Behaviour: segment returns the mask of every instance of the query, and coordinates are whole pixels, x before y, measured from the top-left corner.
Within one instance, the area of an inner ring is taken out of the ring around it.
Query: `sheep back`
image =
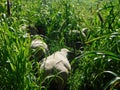
[[[69,73],[71,69],[71,66],[67,58],[67,53],[70,52],[66,49],[61,49],[61,50],[54,53],[46,58],[43,59],[43,63],[41,65],[41,70],[44,70],[44,73],[45,77],[51,75],[57,75],[61,78],[56,78],[57,80],[56,79],[59,89],[59,90],[63,90],[64,87],[66,83]]]
[[[32,39],[31,45],[32,57],[38,60],[40,60],[44,57],[48,50],[48,47],[46,43],[42,40],[38,39],[34,39],[33,41]]]

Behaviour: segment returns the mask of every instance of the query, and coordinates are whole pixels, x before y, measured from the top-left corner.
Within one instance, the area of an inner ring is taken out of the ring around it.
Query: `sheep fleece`
[[[54,53],[46,58],[44,58],[43,63],[41,66],[41,69],[44,69],[47,74],[53,74],[53,71],[56,70],[58,71],[56,72],[64,72],[68,74],[71,69],[70,63],[69,62],[67,58],[67,52],[70,50],[65,49],[61,49],[61,51],[58,51]]]
[[[67,79],[70,69],[71,71],[71,66],[67,58],[67,55],[69,51],[69,50],[64,48],[62,49],[60,50],[62,51],[58,51],[54,53],[46,58],[43,59],[43,62],[41,66],[41,69],[45,70],[44,71],[45,76],[46,76],[59,73],[60,77],[64,80],[62,82],[58,77],[57,81],[57,84],[55,85],[50,85],[53,87],[57,87],[57,90],[63,90],[66,84]],[[50,89],[50,90],[54,90],[52,89],[54,88]]]

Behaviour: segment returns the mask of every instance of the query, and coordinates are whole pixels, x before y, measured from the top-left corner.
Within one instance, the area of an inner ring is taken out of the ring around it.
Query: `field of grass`
[[[22,30],[21,28],[26,25],[35,27],[40,33],[44,34],[44,40],[47,44],[49,48],[49,55],[56,51],[64,47],[69,49],[74,52],[74,60],[70,61],[72,70],[68,79],[67,83],[66,90],[120,90],[120,0],[11,0],[10,7],[10,14],[8,13],[6,0],[0,0],[0,90],[47,90],[47,86],[43,86],[42,83],[44,80],[41,73],[40,74],[38,70],[38,77],[35,76],[35,73],[32,67],[32,62],[29,60],[31,55],[30,48],[31,38],[29,37],[25,38],[24,36],[28,30]],[[79,33],[75,33],[69,34],[74,30],[81,32]],[[36,61],[36,69],[40,65]],[[86,33],[85,31],[83,35],[83,29],[86,29]]]

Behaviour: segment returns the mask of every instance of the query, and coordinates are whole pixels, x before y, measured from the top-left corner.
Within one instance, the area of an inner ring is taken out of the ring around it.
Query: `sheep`
[[[30,36],[41,35],[39,36],[47,37],[45,36],[46,34],[46,29],[45,31],[44,27],[37,25],[31,25],[33,24],[29,25],[23,24],[24,25],[20,26],[20,30],[24,31],[30,34]]]
[[[41,65],[40,69],[44,71],[44,75],[45,77],[47,76],[54,75],[58,75],[57,78],[56,76],[54,81],[53,79],[53,82],[54,86],[50,86],[50,90],[54,90],[55,89],[60,90],[64,90],[64,86],[65,87],[68,76],[71,70],[71,66],[68,60],[67,55],[68,55],[70,51],[68,49],[64,48],[60,49],[62,50],[56,52],[49,56],[43,59],[43,63]],[[56,80],[58,81],[56,83],[55,79]]]
[[[21,31],[29,33],[31,37],[32,36],[39,35],[38,33],[39,33],[38,29],[33,25],[28,25],[24,24],[19,27]]]
[[[48,51],[48,47],[46,43],[45,43],[43,39],[44,37],[47,38],[45,36],[39,35],[37,30],[34,26],[30,25],[32,26],[25,25],[21,25],[23,26],[20,26],[20,30],[24,32],[23,38],[24,37],[25,38],[29,38],[31,41],[30,50],[32,53],[32,57],[31,55],[30,60],[34,58],[34,59],[39,60],[41,60],[47,52]]]
[[[90,30],[87,28],[83,28],[80,30],[69,30],[68,35],[67,33],[68,36],[66,38],[66,44],[69,48],[70,47],[74,48],[74,50],[78,50],[83,51],[84,48],[83,47],[89,36]]]
[[[39,61],[44,58],[45,54],[47,54],[48,48],[47,44],[41,39],[35,38],[37,39],[33,39],[31,43],[31,44],[32,58],[37,59],[35,60]]]

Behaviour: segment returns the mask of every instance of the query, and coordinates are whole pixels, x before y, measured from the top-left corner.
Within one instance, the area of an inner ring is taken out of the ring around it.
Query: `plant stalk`
[[[11,15],[10,8],[10,0],[7,0],[7,13],[9,17]]]

